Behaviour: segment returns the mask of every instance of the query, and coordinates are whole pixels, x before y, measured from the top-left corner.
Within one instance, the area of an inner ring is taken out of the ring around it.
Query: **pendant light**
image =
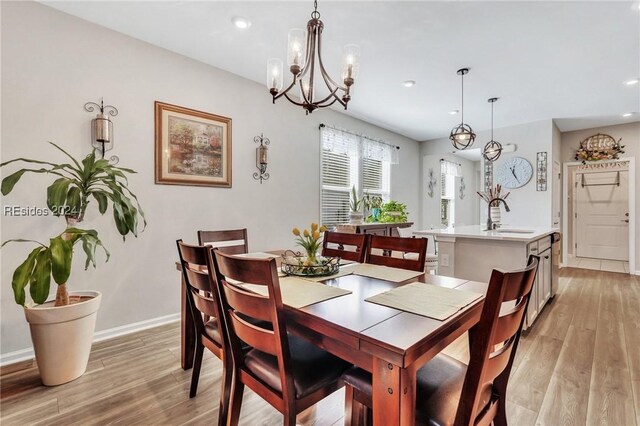
[[[308,22],[306,32],[301,29],[291,29],[288,36],[288,66],[292,76],[292,82],[283,90],[283,62],[279,59],[269,59],[267,65],[267,86],[273,98],[273,103],[282,96],[286,97],[290,102],[303,108],[307,114],[311,113],[316,109],[330,106],[337,102],[347,109],[347,105],[351,98],[350,88],[355,82],[359,70],[360,48],[356,45],[350,44],[343,47],[343,64],[340,84],[330,77],[325,69],[321,53],[322,42],[321,38],[324,25],[320,18],[316,0],[314,4],[314,9]],[[316,98],[315,84],[321,82],[325,85],[328,92]],[[300,102],[289,96],[295,92],[288,93],[297,86],[299,87],[298,94]]]
[[[499,99],[494,97],[487,100],[491,104],[491,140],[485,145],[482,153],[485,160],[492,162],[496,161],[500,156],[503,149],[502,144],[494,140],[494,103]]]
[[[476,135],[473,130],[469,125],[464,123],[464,75],[469,73],[469,68],[462,68],[457,71],[457,74],[461,76],[462,88],[461,117],[461,123],[452,129],[450,136],[450,139],[454,147],[459,150],[463,150],[471,146],[475,139]]]

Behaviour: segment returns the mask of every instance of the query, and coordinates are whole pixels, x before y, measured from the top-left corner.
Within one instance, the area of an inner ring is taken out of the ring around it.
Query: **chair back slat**
[[[366,259],[367,263],[417,271],[423,271],[424,269],[428,239],[422,238],[388,237],[389,236],[370,235]],[[413,259],[403,257],[408,253],[413,253],[417,254],[417,258]],[[376,254],[376,250],[382,250],[386,252],[385,255]],[[393,257],[394,252],[398,252],[400,257]]]
[[[360,263],[364,263],[367,250],[367,244],[368,238],[367,234],[344,233],[328,231],[325,231],[323,239],[323,244],[322,255],[327,256],[340,257],[341,259],[353,261]]]
[[[202,294],[191,289],[190,289],[193,297],[193,301],[196,309],[200,312],[206,316],[211,317],[216,317],[217,311],[214,306],[215,302],[213,298],[205,296]]]
[[[187,284],[191,287],[195,288],[196,290],[208,292],[212,291],[211,283],[211,279],[207,270],[205,269],[200,269],[199,265],[190,263],[185,266],[185,271],[187,278]]]
[[[520,300],[512,310],[505,314],[498,317],[496,330],[491,343],[493,346],[503,343],[512,337],[520,328],[527,304],[525,300],[522,297]]]
[[[512,367],[538,266],[538,258],[530,255],[527,267],[522,270],[510,272],[493,271],[490,280],[479,323],[470,332],[470,360],[466,375],[456,416],[455,424],[490,424],[498,411],[490,409],[499,399],[501,404],[506,403],[504,392]],[[481,402],[481,397],[487,386],[491,387],[491,398],[484,406]],[[507,303],[511,304],[514,299],[516,302],[515,306],[507,310],[503,304]]]
[[[231,320],[230,323],[233,328],[233,331],[238,338],[250,346],[261,351],[277,356],[277,346],[273,331],[252,324],[244,320],[234,312],[231,312],[230,316]]]
[[[211,231],[198,231],[198,236],[199,244],[209,246],[213,248],[217,248],[221,251],[228,254],[241,254],[248,253],[248,247],[247,228],[242,229]]]
[[[233,284],[229,284],[226,279],[222,281],[222,287],[229,307],[243,313],[250,317],[263,321],[267,321],[271,322],[273,319],[271,309],[271,303],[268,297],[257,294],[243,289]]]
[[[296,399],[285,319],[275,259],[253,259],[230,256],[218,249],[213,249],[211,261],[215,269],[222,310],[226,322],[229,326],[229,340],[235,368],[259,380],[244,363],[247,352],[244,347],[243,342],[259,350],[277,357],[282,393],[263,383],[264,391],[276,393],[286,400]],[[266,287],[268,296],[261,296],[229,282],[249,283]]]

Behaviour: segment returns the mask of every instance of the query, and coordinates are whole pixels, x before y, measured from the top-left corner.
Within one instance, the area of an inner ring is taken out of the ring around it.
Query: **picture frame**
[[[231,188],[232,184],[232,118],[156,101],[154,105],[155,117],[155,184],[199,186],[207,186]]]

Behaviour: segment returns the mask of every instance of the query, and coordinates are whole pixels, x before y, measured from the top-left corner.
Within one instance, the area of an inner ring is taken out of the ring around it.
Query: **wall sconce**
[[[270,175],[266,172],[268,163],[268,147],[266,146],[270,144],[269,138],[263,138],[263,133],[259,136],[254,137],[254,142],[260,144],[256,149],[256,166],[259,172],[254,172],[253,175],[254,179],[260,180],[261,185],[263,180],[268,180]]]
[[[114,107],[110,105],[105,106],[102,99],[101,100],[100,104],[89,102],[84,105],[84,109],[88,112],[94,112],[97,108],[99,112],[91,122],[91,143],[93,147],[99,149],[103,159],[105,155],[105,152],[111,150],[113,147],[114,142],[113,131],[113,122],[111,121],[109,116],[114,116],[118,115],[118,110]],[[114,156],[110,158],[114,160],[118,158]]]

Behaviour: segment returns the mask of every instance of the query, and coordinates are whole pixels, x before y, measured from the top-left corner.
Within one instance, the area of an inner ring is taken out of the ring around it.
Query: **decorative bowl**
[[[333,275],[339,271],[340,257],[329,257],[317,256],[315,262],[314,262],[307,257],[299,254],[289,254],[285,253],[282,257],[281,269],[283,273],[288,275],[303,276],[322,276]]]

